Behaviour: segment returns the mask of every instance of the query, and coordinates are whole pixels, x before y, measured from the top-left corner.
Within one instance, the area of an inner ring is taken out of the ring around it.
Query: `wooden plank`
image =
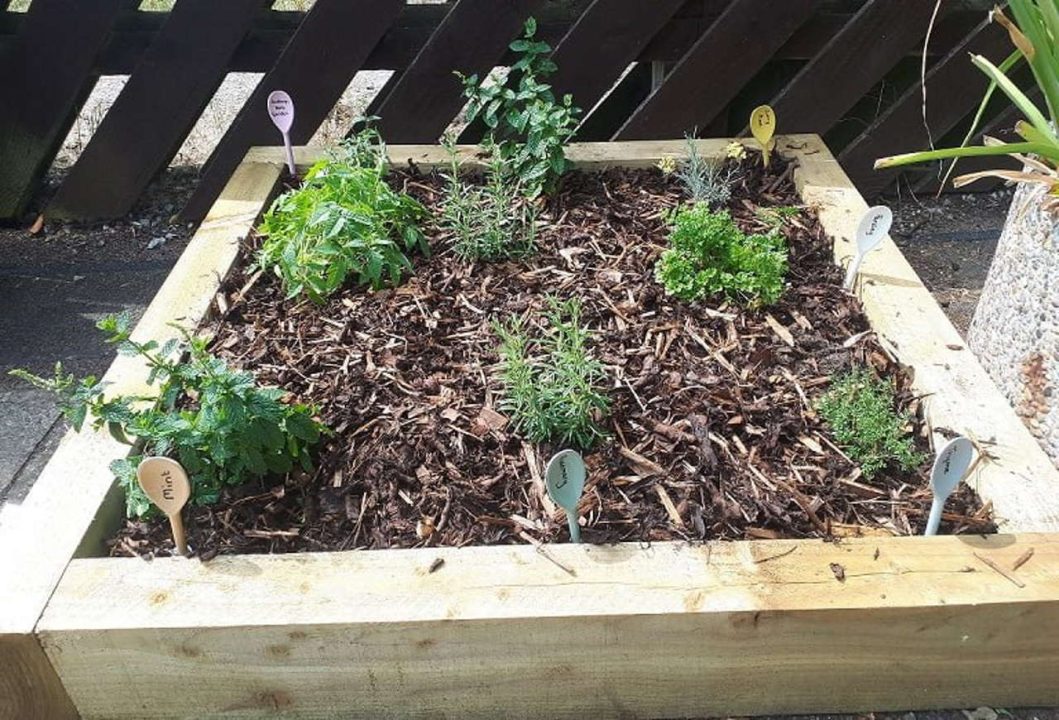
[[[819,4],[819,0],[791,0],[771,6],[769,13],[763,13],[760,4],[754,0],[734,0],[673,69],[661,87],[651,94],[614,136],[616,140],[679,137],[694,127],[706,125],[732,100],[743,86],[776,52],[811,15]]]
[[[283,89],[291,94],[296,106],[296,120],[291,132],[292,141],[300,145],[308,142],[333,107],[386,29],[394,20],[404,4],[403,0],[364,0],[354,3],[343,0],[317,0],[275,66],[262,79],[204,166],[202,178],[181,214],[183,220],[197,220],[207,211],[231,174],[252,146],[280,143],[279,137],[265,110],[265,101],[272,90]]]
[[[586,115],[577,130],[576,139],[580,142],[599,142],[609,140],[631,115],[652,92],[652,75],[650,63],[637,62],[614,86],[594,108],[586,108]]]
[[[822,134],[829,130],[912,48],[921,43],[935,7],[934,3],[917,0],[868,0],[861,9],[771,102],[777,116],[779,127],[786,133],[811,132]]]
[[[106,432],[68,432],[17,512],[0,526],[0,668],[0,710],[6,703],[5,681],[22,690],[18,700],[54,694],[45,669],[21,635],[32,639],[33,630],[71,558],[94,531],[93,522],[108,502],[114,482],[109,463],[128,454],[131,447],[117,442]],[[248,233],[274,188],[280,175],[280,165],[247,163],[239,168],[151,303],[133,334],[140,340],[164,340],[177,334],[169,324],[175,322],[194,327],[203,318],[222,280],[239,251],[240,239]],[[157,390],[146,385],[148,369],[136,358],[118,357],[103,378],[113,392],[151,395]],[[41,717],[68,717],[57,708],[54,714]],[[22,714],[6,715],[0,711],[0,718],[22,718]],[[18,669],[10,679],[6,677],[9,667]]]
[[[384,139],[390,143],[436,142],[464,104],[462,86],[454,71],[485,76],[496,64],[512,39],[518,35],[524,21],[542,5],[542,0],[458,0],[410,66],[401,76],[378,108],[379,128]]]
[[[34,0],[13,46],[0,56],[0,75],[4,80],[5,103],[0,104],[0,156],[3,160],[3,170],[0,174],[0,218],[15,218],[23,212],[74,120],[80,103],[94,85],[93,62],[126,0],[99,0],[90,3],[79,0]]]
[[[1010,38],[1000,25],[986,20],[944,58],[930,68],[926,77],[927,93],[927,123],[935,139],[942,137],[970,112],[976,108],[987,86],[987,78],[969,61],[969,54],[981,54],[998,62],[1011,48]],[[839,160],[862,194],[872,196],[882,191],[901,173],[901,169],[873,170],[873,164],[877,158],[915,148],[927,147],[930,139],[924,126],[922,110],[922,87],[917,83],[896,101],[858,137],[845,147],[839,155]]]
[[[89,718],[166,718],[279,713],[288,718],[379,717],[543,718],[731,716],[945,707],[1049,705],[1059,702],[1059,645],[1059,535],[861,539],[835,543],[792,541],[595,546],[548,545],[546,557],[528,546],[430,549],[217,558],[207,563],[170,558],[78,560],[73,563],[39,627],[44,645],[81,712]],[[1035,555],[1013,575],[1021,588],[981,559],[1007,570],[1032,546]]]
[[[969,482],[984,499],[991,501],[998,524],[1024,531],[1050,531],[1059,528],[1059,473],[1021,421],[996,422],[996,418],[1007,418],[1014,412],[893,241],[888,238],[863,261],[860,297],[873,329],[894,351],[901,362],[914,368],[913,387],[922,398],[931,428],[949,430],[987,442],[991,458]],[[823,143],[812,135],[807,140],[785,141],[780,148],[798,149],[802,156],[795,178],[804,201],[817,207],[822,225],[836,238],[835,251],[838,262],[848,261],[855,251],[854,238],[856,227],[868,206]]]
[[[80,717],[31,629],[25,634],[0,636],[0,718],[7,720],[76,720]]]
[[[178,0],[165,25],[122,90],[47,209],[48,217],[88,219],[120,217],[129,212],[155,174],[166,167],[225,77],[229,60],[267,0],[230,0],[221,4],[211,0]]]

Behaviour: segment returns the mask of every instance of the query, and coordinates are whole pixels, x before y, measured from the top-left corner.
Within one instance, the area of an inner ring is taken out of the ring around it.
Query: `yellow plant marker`
[[[180,513],[190,496],[190,483],[186,472],[178,462],[166,457],[149,457],[142,460],[137,470],[137,477],[140,485],[147,497],[166,514],[169,519],[177,553],[184,556],[188,555],[185,531]]]
[[[752,111],[750,119],[750,127],[752,135],[762,148],[764,166],[768,168],[771,152],[775,145],[774,136],[776,128],[776,117],[772,108],[767,105],[761,105]]]

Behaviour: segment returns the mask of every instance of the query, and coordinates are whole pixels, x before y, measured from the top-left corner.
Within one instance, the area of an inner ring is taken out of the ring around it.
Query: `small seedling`
[[[288,167],[291,177],[296,176],[296,168],[290,134],[294,119],[294,104],[289,94],[281,90],[271,92],[267,99],[267,106],[270,118],[282,135],[286,152]]]
[[[868,209],[858,225],[855,240],[857,247],[856,254],[850,263],[844,283],[844,287],[847,291],[852,290],[859,270],[867,254],[876,249],[889,232],[893,218],[892,212],[887,206],[875,206]]]
[[[889,466],[895,466],[907,471],[917,468],[923,459],[915,449],[908,428],[911,423],[910,414],[895,409],[895,394],[890,383],[877,377],[868,369],[856,368],[835,379],[831,387],[818,403],[818,410],[831,429],[838,443],[854,462],[858,463],[865,478],[869,479]]]
[[[191,487],[187,474],[179,463],[167,457],[149,457],[142,460],[136,471],[138,482],[143,492],[169,519],[177,554],[188,556],[186,536],[181,516],[181,512],[191,495]]]
[[[933,492],[932,504],[924,535],[936,535],[939,527],[944,506],[949,497],[965,476],[971,465],[974,453],[974,445],[968,438],[961,436],[952,439],[940,450],[933,465],[930,478],[930,485]]]
[[[556,505],[564,509],[567,519],[572,543],[581,543],[578,515],[578,506],[583,490],[587,474],[584,460],[576,451],[567,449],[560,452],[551,458],[546,468],[545,475],[547,492]]]
[[[764,168],[769,166],[771,153],[775,146],[774,136],[776,128],[776,117],[772,108],[767,105],[761,105],[753,110],[750,117],[750,129],[753,136],[762,149]]]

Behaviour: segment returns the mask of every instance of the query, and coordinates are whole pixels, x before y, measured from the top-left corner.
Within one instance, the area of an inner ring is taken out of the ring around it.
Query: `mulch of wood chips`
[[[200,555],[568,541],[565,519],[543,492],[542,466],[559,447],[524,442],[501,411],[495,336],[489,321],[542,309],[546,294],[581,298],[586,322],[595,331],[592,351],[608,370],[612,411],[604,424],[610,436],[584,455],[590,472],[581,507],[585,542],[824,537],[922,532],[930,502],[925,467],[914,473],[893,472],[867,481],[834,443],[812,407],[833,374],[852,364],[867,363],[896,381],[902,403],[916,411],[907,377],[869,331],[858,301],[841,290],[842,271],[832,263],[831,243],[808,208],[783,227],[790,249],[789,288],[775,307],[751,311],[720,303],[687,304],[666,296],[654,277],[654,265],[666,243],[665,213],[682,201],[679,182],[655,169],[570,173],[542,216],[537,253],[525,260],[473,265],[454,256],[446,238],[431,230],[432,258],[416,258],[415,275],[400,288],[377,292],[349,289],[322,306],[286,300],[276,279],[237,270],[226,284],[227,312],[211,324],[216,352],[316,407],[334,433],[319,449],[315,471],[258,482],[230,491],[218,505],[185,510],[190,543]],[[745,231],[765,231],[759,208],[797,204],[790,165],[778,162],[769,174],[756,167],[746,169],[728,207]],[[146,555],[171,548],[165,520],[128,521],[112,543],[112,553]],[[987,510],[965,485],[949,502],[943,533],[993,531]],[[413,170],[393,173],[393,180],[429,206],[437,204],[439,179]],[[926,451],[925,430],[916,426],[917,443]]]

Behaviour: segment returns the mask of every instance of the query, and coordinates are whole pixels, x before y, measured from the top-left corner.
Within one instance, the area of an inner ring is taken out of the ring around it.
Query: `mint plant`
[[[412,266],[406,254],[414,250],[429,252],[426,240],[418,225],[426,216],[426,210],[415,199],[391,189],[385,181],[387,162],[385,151],[376,131],[368,128],[353,136],[334,157],[316,163],[306,175],[303,186],[279,196],[265,216],[259,230],[266,237],[258,256],[259,267],[273,270],[281,278],[289,299],[304,294],[318,304],[345,284],[349,276],[354,275],[358,284],[378,288],[388,282],[395,286]]]
[[[449,136],[443,143],[449,152],[450,164],[449,171],[444,175],[445,185],[441,202],[441,215],[438,222],[439,228],[451,237],[456,254],[465,259],[475,261],[493,261],[526,255],[532,251],[535,237],[536,210],[532,204],[523,198],[519,181],[505,172],[506,164],[498,147],[491,143],[486,143],[489,154],[484,186],[475,185],[461,179],[459,163],[453,141]]]
[[[602,391],[606,376],[603,365],[593,358],[586,347],[592,334],[581,325],[581,306],[578,300],[560,301],[549,295],[547,309],[544,314],[547,326],[543,334],[530,336],[523,318],[514,317],[505,323],[494,322],[493,327],[500,340],[501,374],[505,395],[500,407],[511,414],[515,428],[533,442],[550,441],[586,449],[605,434],[598,421],[609,412],[610,401]]]
[[[477,74],[466,76],[457,72],[464,86],[464,94],[468,101],[468,122],[481,118],[489,130],[489,136],[499,147],[509,172],[518,178],[524,193],[530,198],[553,191],[568,165],[563,148],[577,129],[579,110],[568,93],[558,102],[545,79],[556,70],[556,64],[548,57],[552,49],[547,43],[535,40],[537,22],[531,17],[525,23],[523,37],[511,43],[510,49],[519,56],[509,73],[518,79],[516,88],[508,87],[506,83],[487,84],[480,82]]]
[[[916,451],[907,429],[912,424],[909,413],[895,410],[895,395],[890,383],[877,377],[868,369],[856,368],[836,378],[816,406],[820,414],[830,427],[838,443],[854,462],[859,465],[864,476],[869,479],[891,465],[904,470],[913,470],[923,462],[923,456]]]
[[[755,305],[767,305],[776,302],[782,293],[787,266],[787,253],[784,238],[777,232],[760,235],[746,235],[738,227],[727,211],[713,212],[705,202],[678,208],[670,218],[669,246],[663,253],[656,266],[656,277],[664,286],[667,293],[689,302],[713,295],[721,295],[730,299]]]
[[[259,387],[251,373],[230,369],[224,361],[207,352],[206,341],[178,328],[181,338],[168,341],[161,348],[156,341],[139,342],[131,338],[131,318],[125,314],[106,316],[96,324],[122,355],[141,357],[149,367],[148,383],[159,387],[158,397],[126,396],[104,397],[105,385],[92,376],[78,380],[57,362],[53,378],[43,378],[19,369],[10,373],[57,395],[60,410],[78,432],[90,417],[93,428],[106,427],[117,440],[129,444],[142,441],[144,453],[172,456],[183,465],[192,481],[192,502],[202,505],[217,502],[223,486],[242,484],[253,477],[287,473],[298,467],[311,470],[310,450],[325,429],[307,405],[283,403],[285,393],[280,389]],[[136,481],[136,469],[143,455],[134,455],[110,465],[126,494],[127,513],[131,517],[142,517],[153,508]]]

